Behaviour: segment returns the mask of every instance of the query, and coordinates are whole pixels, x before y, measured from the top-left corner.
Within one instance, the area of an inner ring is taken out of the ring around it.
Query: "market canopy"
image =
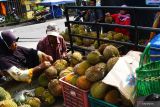
[[[44,5],[55,5],[62,4],[71,3],[75,3],[77,1],[75,0],[44,0],[39,4]]]

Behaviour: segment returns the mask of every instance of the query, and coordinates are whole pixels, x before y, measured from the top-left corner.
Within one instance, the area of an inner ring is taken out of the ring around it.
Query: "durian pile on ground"
[[[129,39],[127,35],[123,35],[122,33],[118,33],[113,31],[107,31],[109,32],[100,34],[100,38],[102,39],[113,40],[125,42],[125,41],[129,41]],[[85,36],[96,38],[97,38],[97,33],[95,32],[88,32],[85,30],[85,26],[81,25],[80,25],[75,24],[71,26],[71,33],[74,34]],[[98,42],[95,40],[83,38],[77,37],[73,37],[73,41],[76,45],[81,46],[87,47],[94,46],[96,50],[98,47]],[[64,33],[63,31],[61,34],[63,36],[66,41],[69,41],[68,29],[66,29]],[[104,44],[104,42],[100,42],[100,44]]]
[[[118,60],[120,56],[119,51],[115,46],[103,44],[103,45],[100,46],[99,49],[92,51],[86,56],[86,60],[81,60],[83,61],[75,65],[73,71],[75,73],[71,73],[65,76],[64,81],[65,81],[81,89],[86,90],[90,90],[90,93],[92,97],[103,100],[115,105],[121,105],[126,106],[128,107],[133,105],[123,97],[117,89],[103,83],[101,81],[110,71],[116,63]]]
[[[63,59],[62,59],[55,61],[52,66],[42,72],[38,78],[39,79],[33,80],[31,84],[27,84],[23,83],[22,84],[14,83],[15,84],[11,83],[11,87],[9,83],[5,88],[10,91],[3,90],[5,89],[1,87],[0,88],[0,107],[48,107],[52,106],[51,107],[56,103],[56,98],[58,101],[62,99],[62,91],[61,86],[58,79],[65,76],[70,73],[73,72],[73,66],[81,62],[83,57],[81,53],[79,52],[74,52],[73,54],[69,54],[68,56],[68,60],[67,61]],[[27,94],[29,90],[33,90],[31,95],[25,94],[27,90]],[[37,78],[36,76],[35,78]],[[22,93],[23,91],[23,95]]]

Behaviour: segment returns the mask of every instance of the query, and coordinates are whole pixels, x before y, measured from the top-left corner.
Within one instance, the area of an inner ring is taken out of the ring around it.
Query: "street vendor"
[[[37,46],[37,50],[39,50],[47,54],[48,55],[52,56],[54,62],[55,61],[58,59],[65,58],[67,53],[67,50],[65,41],[63,37],[59,34],[58,29],[56,26],[58,26],[54,23],[50,23],[47,27],[46,32],[47,36],[38,42]]]
[[[40,71],[44,70],[45,69],[50,66],[51,66],[51,63],[49,62],[53,61],[52,57],[40,51],[34,50],[35,49],[30,49],[23,47],[17,46],[17,42],[19,38],[16,38],[12,31],[2,31],[0,34],[0,70],[1,74],[4,74],[4,76],[13,78],[13,79],[17,81],[21,81],[30,83],[32,79],[32,76]]]

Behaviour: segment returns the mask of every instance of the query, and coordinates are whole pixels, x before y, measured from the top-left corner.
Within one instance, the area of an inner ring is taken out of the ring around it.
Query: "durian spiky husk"
[[[87,47],[91,46],[92,43],[94,43],[94,41],[89,39],[83,39],[83,45]]]
[[[100,47],[98,49],[98,50],[102,55],[103,53],[103,52],[107,45],[108,46],[110,44],[104,44],[100,45]]]
[[[62,88],[58,79],[54,79],[50,81],[48,85],[48,88],[52,95],[55,96],[62,96]]]
[[[10,93],[5,90],[4,88],[0,87],[0,101],[7,100],[11,99],[11,97]]]
[[[118,33],[113,36],[114,40],[119,41],[121,41],[123,38],[123,34],[122,33]]]
[[[104,100],[109,103],[114,104],[118,104],[120,101],[120,93],[116,90],[112,90],[108,92],[105,97]]]
[[[119,53],[118,49],[114,46],[113,45],[109,45],[108,47],[107,45],[103,52],[103,56],[104,56],[106,61],[108,61],[110,58],[115,57],[119,57]]]
[[[44,71],[45,73],[45,74],[49,80],[53,79],[57,77],[57,71],[55,67],[53,66],[51,66]]]
[[[64,70],[62,70],[59,74],[60,79],[61,78],[72,72],[73,72],[73,67],[68,67]]]
[[[88,80],[92,82],[95,82],[100,80],[103,79],[104,75],[105,77],[106,68],[106,64],[104,63],[100,63],[96,64],[96,65],[91,67],[86,70],[85,75],[87,79]]]
[[[94,65],[98,63],[100,60],[100,58],[101,54],[97,51],[94,51],[90,52],[87,56],[87,60],[90,64]]]
[[[118,33],[114,31],[109,31],[106,33],[111,34],[112,34],[112,36]]]
[[[84,75],[86,70],[91,66],[88,61],[84,61],[80,63],[75,66],[74,69],[75,74],[82,75]]]
[[[68,64],[66,60],[62,59],[58,59],[60,60],[56,60],[56,62],[52,65],[57,69],[58,75],[60,72],[61,71],[67,68]]]
[[[26,104],[18,106],[19,107],[32,107],[28,104]]]
[[[17,107],[17,104],[12,100],[2,100],[4,101],[0,101],[0,107]]]
[[[118,61],[119,57],[112,57],[114,58],[110,58],[107,62],[107,72],[109,72],[113,67],[116,63]]]
[[[103,99],[105,95],[105,93],[109,90],[109,86],[101,81],[94,83],[91,87],[90,92],[92,96],[93,97],[99,99]]]
[[[80,46],[83,45],[83,39],[82,38],[76,37],[75,42],[75,44]]]
[[[26,103],[27,104],[31,105],[31,107],[40,107],[41,106],[41,102],[40,99],[39,99],[35,97],[29,97],[31,98],[27,98]]]
[[[43,93],[45,90],[45,88],[43,87],[39,87],[35,88],[35,91],[34,92],[36,97],[41,97]]]
[[[106,39],[107,38],[109,40],[113,40],[113,38],[112,33],[107,33]]]
[[[39,77],[38,80],[39,84],[44,87],[48,86],[49,80],[45,74],[46,73],[42,73]]]
[[[76,51],[77,52],[74,52],[71,56],[71,63],[73,66],[81,62],[83,57],[81,53]]]
[[[54,97],[49,91],[44,91],[46,92],[43,92],[42,98],[45,103],[45,104],[50,105],[54,103],[55,102],[55,98]]]

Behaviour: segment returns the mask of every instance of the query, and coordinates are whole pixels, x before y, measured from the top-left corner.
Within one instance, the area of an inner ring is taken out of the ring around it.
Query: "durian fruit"
[[[47,77],[49,80],[53,79],[57,77],[57,71],[55,67],[53,66],[51,66],[44,71],[44,72]]]
[[[83,45],[83,39],[78,37],[76,37],[75,42],[75,44],[79,46]]]
[[[95,49],[98,49],[99,48],[97,39],[95,42],[94,40],[94,44],[93,44]],[[106,42],[100,41],[100,45],[104,44]],[[104,37],[103,39],[105,39]]]
[[[96,65],[91,67],[86,70],[85,75],[87,79],[88,80],[92,82],[95,82],[100,80],[103,79],[104,75],[105,77],[106,68],[106,64],[104,63],[100,63],[96,64]]]
[[[105,96],[104,100],[109,103],[117,105],[121,100],[120,97],[120,93],[116,90],[112,90],[108,92]]]
[[[95,41],[94,44],[93,44],[95,49],[96,49],[100,46],[98,46],[98,41]]]
[[[59,74],[60,79],[61,78],[72,72],[73,72],[73,67],[68,67],[64,70],[62,70]]]
[[[77,52],[74,52],[71,56],[71,63],[73,66],[81,62],[83,57],[81,53],[76,51]]]
[[[74,69],[75,74],[82,75],[84,75],[86,70],[91,66],[89,62],[88,61],[84,61],[80,63],[75,66]]]
[[[5,90],[4,88],[0,87],[0,101],[7,100],[11,99],[11,97],[10,93]]]
[[[107,71],[109,72],[113,67],[116,63],[118,61],[119,57],[114,57],[110,58],[107,62]]]
[[[79,29],[79,35],[86,36],[86,33],[84,29]]]
[[[87,55],[87,60],[90,64],[94,65],[98,63],[99,61],[100,63],[100,58],[102,55],[96,50],[91,52]]]
[[[39,77],[38,80],[39,84],[44,87],[48,86],[49,80],[45,74],[46,73],[42,73]]]
[[[96,38],[97,37],[97,33],[95,32],[91,32],[88,34],[92,37]]]
[[[62,96],[62,88],[58,79],[54,79],[50,81],[48,85],[48,88],[50,92],[53,96]]]
[[[106,93],[110,88],[109,86],[101,81],[94,83],[91,87],[90,92],[92,97],[99,99],[103,99],[104,98]]]
[[[118,33],[113,36],[114,40],[119,41],[121,41],[123,38],[123,34],[122,33]]]
[[[92,46],[90,45],[93,44],[95,40],[84,38],[83,41],[83,46],[90,47],[88,46]],[[85,36],[92,37],[92,38],[96,38],[96,34],[97,36],[96,32],[87,32]]]
[[[101,47],[98,48],[98,50],[102,55],[103,53],[103,52],[107,45],[108,47],[108,44],[107,44],[103,44],[99,46]]]
[[[78,28],[80,26],[78,24],[74,24],[70,27],[74,28]]]
[[[107,34],[112,34],[112,36],[118,33],[114,31],[108,31]]]
[[[86,90],[90,89],[92,83],[91,82],[87,80],[85,75],[84,75],[82,76],[81,76],[77,79],[76,84],[76,86],[80,88],[81,89]]]
[[[105,38],[105,33],[101,33],[100,35],[99,33],[99,38]]]
[[[73,85],[75,85],[78,77],[76,74],[72,73],[69,74],[65,76],[65,81]]]
[[[20,107],[30,107],[32,106],[28,104],[24,104],[24,105],[17,106]]]
[[[83,39],[83,46],[87,47],[91,46],[92,42],[92,41],[95,42],[93,40],[89,39]]]
[[[80,30],[81,30],[85,31],[85,27],[82,25],[81,25],[77,28]]]
[[[45,88],[43,87],[38,87],[36,88],[35,88],[34,92],[36,97],[41,97],[43,93],[45,90]]]
[[[110,16],[106,16],[105,18],[105,22],[108,23],[112,23],[113,22],[113,18]]]
[[[119,57],[119,53],[118,49],[114,46],[113,45],[109,45],[108,47],[107,45],[103,52],[103,56],[104,56],[106,61],[108,61],[110,58],[115,57]]]
[[[79,34],[79,29],[77,28],[71,28],[71,33],[74,34]]]
[[[106,34],[107,36],[105,37],[109,40],[113,40],[113,36],[112,33],[108,33]]]
[[[45,104],[49,105],[53,105],[51,104],[55,103],[55,99],[53,95],[48,91],[44,91],[46,92],[43,92],[42,98]]]
[[[40,99],[39,99],[35,97],[29,97],[28,99],[27,97],[26,104],[28,104],[32,107],[40,107],[41,106],[41,102]]]
[[[133,107],[133,105],[131,101],[121,94],[121,100],[123,101],[121,101],[124,107]]]
[[[59,72],[67,68],[68,64],[66,60],[62,59],[58,59],[60,60],[55,60],[57,61],[53,64],[57,70],[58,74],[61,73]]]
[[[2,100],[4,101],[0,101],[0,107],[18,107],[16,103],[12,100]]]
[[[124,35],[122,41],[124,40],[125,41],[129,41],[129,36],[128,35]],[[145,42],[146,42],[146,41],[145,40]],[[144,44],[145,44],[145,43],[144,42]]]

